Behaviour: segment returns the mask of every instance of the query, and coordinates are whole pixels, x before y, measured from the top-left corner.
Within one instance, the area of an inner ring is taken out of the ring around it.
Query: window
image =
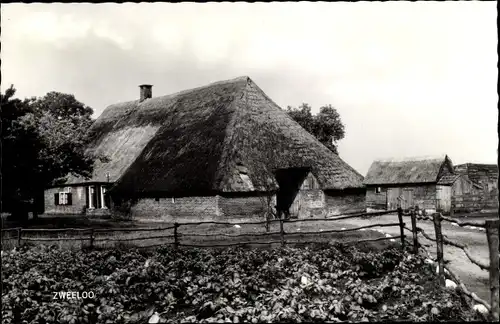
[[[72,196],[71,187],[65,187],[61,192],[57,193],[54,194],[54,201],[55,205],[72,205]]]
[[[61,193],[59,193],[59,204],[62,205],[67,205],[68,203],[68,194],[63,192]]]
[[[158,202],[161,200],[159,198],[155,198],[155,201]]]
[[[380,192],[381,194],[381,187],[376,187],[375,189],[375,193],[379,194]]]

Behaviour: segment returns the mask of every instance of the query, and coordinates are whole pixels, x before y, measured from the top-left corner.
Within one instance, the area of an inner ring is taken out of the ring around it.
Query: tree
[[[39,138],[43,144],[43,148],[39,153],[39,159],[44,167],[43,174],[45,175],[40,179],[44,185],[59,183],[63,183],[66,175],[71,174],[88,178],[91,176],[94,160],[95,159],[91,156],[84,153],[88,143],[88,130],[93,122],[91,116],[94,110],[75,99],[73,95],[54,92],[50,92],[45,96],[33,101],[32,105],[33,113],[27,116],[25,123],[36,127]]]
[[[30,112],[29,100],[21,100],[14,97],[16,91],[12,85],[10,88],[6,89],[5,94],[0,94],[2,129],[2,152],[1,165],[2,177],[1,181],[2,185],[2,211],[21,212],[23,201],[27,200],[30,195],[30,185],[21,185],[27,179],[31,179],[35,170],[33,163],[37,158],[37,152],[40,148],[40,143],[37,139],[36,130],[32,127],[26,127],[23,120]]]
[[[31,210],[36,214],[32,204],[35,200],[41,199],[40,195],[47,186],[54,184],[64,183],[66,175],[71,174],[88,178],[91,174],[94,161],[93,157],[85,153],[87,141],[87,131],[92,123],[92,109],[80,102],[72,95],[55,92],[51,92],[41,98],[34,98],[22,100],[14,98],[16,89],[12,86],[1,95],[2,113],[2,209],[24,219],[28,215],[24,207],[27,202],[31,203]]]
[[[345,128],[337,111],[332,105],[321,106],[319,113],[315,115],[312,115],[311,108],[307,103],[304,103],[297,108],[288,106],[286,112],[307,131],[313,135],[328,148],[336,154],[338,154],[337,142],[345,137]]]

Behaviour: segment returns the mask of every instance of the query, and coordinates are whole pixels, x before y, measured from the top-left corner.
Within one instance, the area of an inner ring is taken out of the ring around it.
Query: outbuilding
[[[428,213],[438,211],[445,213],[450,213],[453,186],[461,183],[460,176],[455,174],[451,159],[446,155],[436,157],[415,157],[399,159],[381,159],[373,162],[364,180],[366,187],[366,203],[368,211],[377,210],[394,210],[400,206],[404,209],[417,206]]]

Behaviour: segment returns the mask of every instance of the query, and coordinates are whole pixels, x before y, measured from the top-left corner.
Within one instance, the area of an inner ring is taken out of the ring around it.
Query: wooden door
[[[437,186],[436,189],[436,210],[442,212],[449,212],[451,208],[451,186]]]
[[[294,200],[290,207],[290,216],[292,217],[296,217],[298,218],[301,211],[302,203],[302,195],[300,190],[299,190],[296,195]]]
[[[407,210],[414,205],[413,200],[413,189],[411,188],[404,188],[403,191],[402,210]]]
[[[400,203],[399,199],[398,199],[401,194],[400,192],[400,188],[388,188],[387,191],[387,210],[393,210],[398,208]]]

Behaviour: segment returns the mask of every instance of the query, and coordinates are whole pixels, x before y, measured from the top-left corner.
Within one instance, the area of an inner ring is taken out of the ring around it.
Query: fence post
[[[174,248],[177,249],[179,244],[178,233],[178,229],[179,225],[176,221],[174,224]]]
[[[17,241],[17,246],[19,247],[21,246],[21,242],[22,228],[18,228],[17,231],[17,236],[18,234]]]
[[[404,229],[403,216],[403,211],[401,207],[398,207],[398,216],[400,227],[400,232],[402,248],[404,251],[405,245]]]
[[[416,221],[416,212],[412,210],[410,215],[411,217],[412,230],[413,238],[413,250],[414,254],[417,254],[418,252],[418,247],[419,249],[418,242],[417,228]],[[415,209],[418,210],[418,209],[419,208]]]
[[[486,229],[487,239],[489,248],[490,266],[489,273],[489,281],[491,292],[491,316],[493,321],[498,322],[500,309],[499,308],[499,240],[499,234],[500,220],[486,220]]]
[[[94,246],[94,228],[91,228],[90,237],[90,248],[93,248]]]
[[[280,230],[281,244],[283,248],[285,246],[284,235],[285,234],[284,231],[284,222],[283,218],[280,218]]]
[[[437,250],[438,274],[438,278],[439,282],[443,287],[445,284],[444,268],[443,255],[443,240],[441,228],[441,214],[439,213],[434,213],[433,215],[433,219],[435,231],[436,239]]]

